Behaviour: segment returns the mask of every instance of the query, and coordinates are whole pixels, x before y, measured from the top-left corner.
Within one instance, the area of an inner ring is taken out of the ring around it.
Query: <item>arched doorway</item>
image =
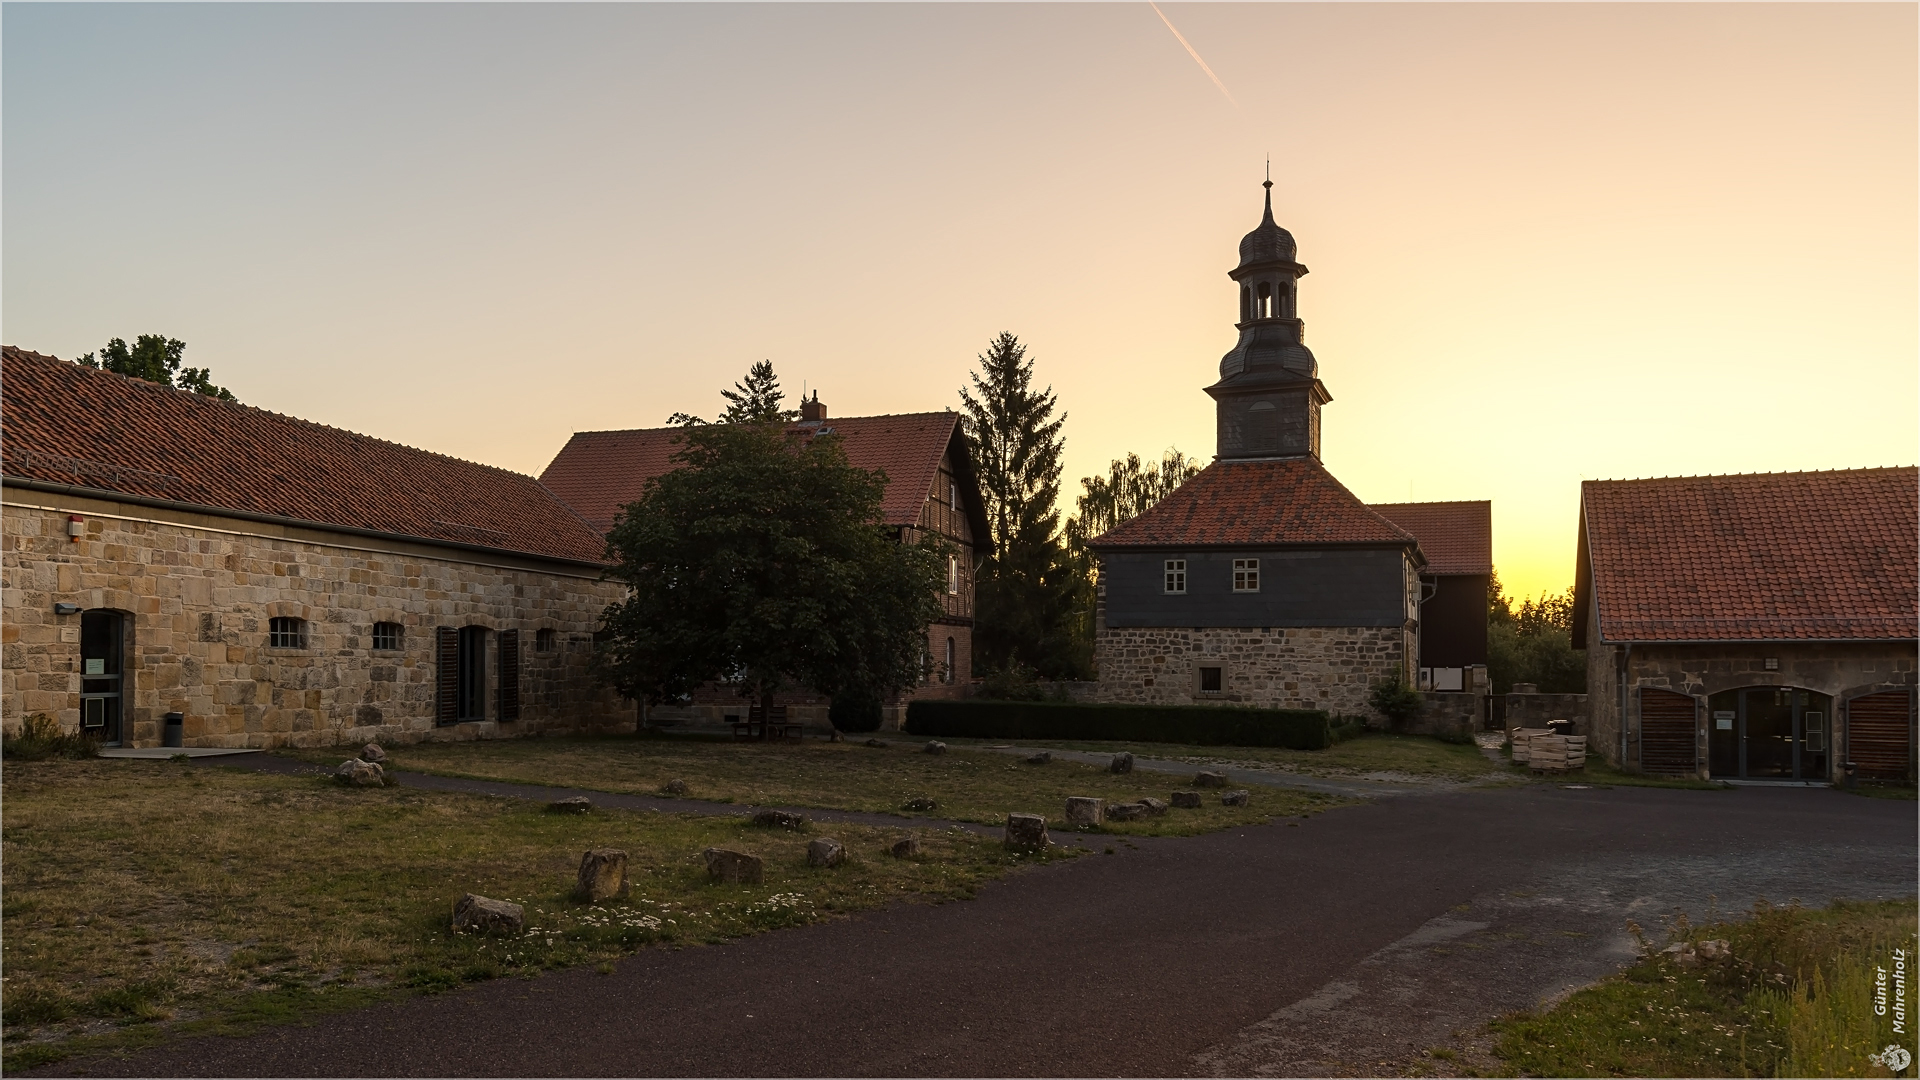
[[[81,679],[80,720],[82,732],[97,739],[105,746],[122,746],[125,741],[125,702],[130,699],[132,689],[126,676],[125,665],[128,642],[128,617],[122,612],[104,609],[85,611],[81,617],[80,669]]]
[[[1832,698],[1828,695],[1796,687],[1756,686],[1723,691],[1709,697],[1709,769],[1715,778],[1828,781],[1832,727]]]

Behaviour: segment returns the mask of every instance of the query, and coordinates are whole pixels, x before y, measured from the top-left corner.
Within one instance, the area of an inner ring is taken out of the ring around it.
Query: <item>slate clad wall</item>
[[[1111,551],[1101,555],[1106,627],[1400,627],[1407,619],[1403,554],[1397,549],[1330,549],[1299,551],[1250,549],[1194,552],[1162,551],[1149,552]],[[1232,563],[1234,558],[1259,557],[1262,589],[1257,593],[1232,592]],[[1187,560],[1188,593],[1172,596],[1163,592],[1164,562],[1171,557]]]

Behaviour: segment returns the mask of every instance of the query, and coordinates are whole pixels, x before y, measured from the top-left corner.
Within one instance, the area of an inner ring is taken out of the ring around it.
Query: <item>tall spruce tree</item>
[[[784,395],[769,359],[754,364],[742,381],[736,383],[733,389],[720,391],[728,402],[717,423],[778,423],[793,420],[798,416],[798,411],[781,408]],[[682,426],[707,424],[703,418],[682,412],[677,412],[668,418],[668,424]]]
[[[1076,609],[1083,606],[1084,576],[1077,574],[1060,542],[1058,509],[1065,412],[1054,418],[1056,399],[1051,389],[1033,388],[1033,364],[1015,335],[1003,331],[990,344],[971,377],[972,390],[962,389],[963,425],[986,502],[994,551],[985,561],[976,588],[975,649],[986,668],[1025,668],[1047,678],[1078,678],[1087,675],[1092,657],[1074,631]]]

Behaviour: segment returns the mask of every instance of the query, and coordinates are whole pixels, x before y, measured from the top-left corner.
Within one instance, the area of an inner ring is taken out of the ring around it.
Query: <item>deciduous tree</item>
[[[210,369],[183,367],[184,342],[159,335],[139,335],[131,347],[121,338],[111,339],[97,354],[90,352],[75,358],[78,364],[183,389],[229,402],[237,400],[229,391],[210,382]]]

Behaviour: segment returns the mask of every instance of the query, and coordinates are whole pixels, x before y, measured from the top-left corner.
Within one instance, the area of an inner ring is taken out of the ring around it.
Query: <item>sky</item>
[[[768,358],[793,396],[816,389],[833,416],[952,409],[986,343],[1003,329],[1019,336],[1067,415],[1065,501],[1115,456],[1214,452],[1210,383],[1235,340],[1237,242],[1258,222],[1264,162],[1272,158],[1275,213],[1309,268],[1298,302],[1327,390],[1322,459],[1365,501],[1492,499],[1497,570],[1513,595],[1571,584],[1582,479],[1912,465],[1920,439],[1920,151],[1914,4],[1162,4],[1162,11],[1219,79],[1216,86],[1149,5],[48,5],[8,3],[0,11],[0,327],[6,343],[70,358],[114,338],[161,332],[248,404],[537,475],[574,431],[657,426],[676,410],[715,415],[722,389]]]

